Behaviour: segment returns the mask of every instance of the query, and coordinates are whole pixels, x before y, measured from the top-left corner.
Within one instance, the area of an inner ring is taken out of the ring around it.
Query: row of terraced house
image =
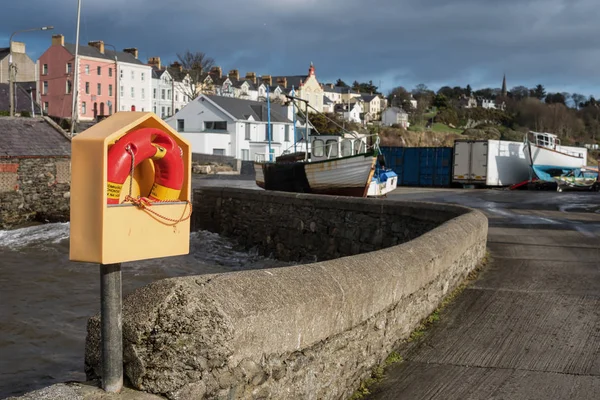
[[[265,101],[268,93],[270,100],[281,103],[287,100],[285,96],[291,94],[308,101],[312,108],[308,112],[336,113],[345,120],[362,123],[380,119],[387,105],[386,99],[380,95],[369,93],[359,93],[347,87],[339,87],[318,81],[314,64],[310,64],[307,75],[277,76],[261,75],[251,72],[241,75],[238,70],[232,70],[225,74],[219,66],[205,72],[195,85],[177,61],[167,66],[161,64],[160,57],[151,57],[145,62],[139,59],[138,48],[127,48],[120,51],[113,46],[102,41],[95,41],[78,47],[78,85],[76,113],[77,121],[95,121],[119,111],[151,111],[163,118],[171,117],[200,94],[228,97],[257,101]],[[73,99],[75,92],[75,44],[65,42],[64,35],[53,35],[51,46],[42,54],[37,62],[23,60],[20,65],[33,64],[30,69],[35,70],[36,102],[48,116],[71,119]]]

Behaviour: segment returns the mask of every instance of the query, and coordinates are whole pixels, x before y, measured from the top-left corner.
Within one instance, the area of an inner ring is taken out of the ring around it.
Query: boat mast
[[[81,4],[81,0],[78,0],[77,18],[76,31],[76,44],[75,48],[74,69],[74,75],[72,91],[72,104],[71,123],[70,136],[72,137],[74,133],[75,120],[78,119],[77,104],[78,93],[79,87],[78,83],[79,69],[79,60],[78,56],[79,44],[80,26]]]

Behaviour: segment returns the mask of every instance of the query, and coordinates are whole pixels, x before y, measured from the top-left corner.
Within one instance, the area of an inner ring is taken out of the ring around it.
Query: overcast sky
[[[502,76],[505,72],[509,89],[515,85],[533,86],[541,82],[549,91],[574,92],[600,97],[600,0],[259,0],[104,0],[97,2],[82,0],[81,43],[100,39],[119,48],[137,47],[142,61],[152,56],[160,56],[163,61],[175,61],[177,53],[187,49],[204,52],[213,57],[224,70],[239,69],[241,74],[252,71],[258,74],[285,75],[306,74],[310,61],[314,63],[319,81],[332,82],[339,77],[347,82],[371,80],[385,92],[399,84],[411,90],[417,83],[424,83],[434,90],[442,86],[500,87]],[[53,24],[55,31],[18,34],[14,40],[25,41],[31,57],[36,60],[50,45],[52,34],[63,33],[67,42],[75,43],[77,0],[0,0],[2,9],[0,28],[0,46],[7,46],[12,31]]]

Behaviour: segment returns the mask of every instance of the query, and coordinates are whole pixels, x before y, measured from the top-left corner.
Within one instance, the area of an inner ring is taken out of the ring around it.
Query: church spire
[[[502,96],[505,97],[507,96],[506,76],[504,73],[503,79],[501,93],[502,91]]]

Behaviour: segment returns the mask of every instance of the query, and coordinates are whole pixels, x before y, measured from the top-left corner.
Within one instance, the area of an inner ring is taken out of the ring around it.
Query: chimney
[[[221,67],[217,66],[214,67],[213,66],[209,74],[217,76],[219,78],[223,77],[222,76],[222,71]]]
[[[148,65],[155,67],[160,70],[162,66],[160,57],[150,57],[148,60]]]
[[[278,85],[284,88],[287,88],[287,78],[285,77],[278,77],[276,82],[277,84]]]
[[[257,75],[253,72],[247,72],[245,78],[252,81],[255,85],[257,83],[256,76]]]
[[[231,80],[239,80],[239,71],[236,69],[232,69],[234,70],[230,70],[228,76]]]
[[[183,66],[178,62],[176,61],[172,63],[170,67],[174,69],[176,69],[180,72],[184,71],[183,70]]]
[[[272,79],[271,75],[263,75],[261,78],[263,83],[269,86],[272,86]]]
[[[52,45],[55,45],[64,46],[64,36],[61,34],[57,34],[52,36]]]
[[[89,46],[94,47],[99,50],[100,53],[104,54],[104,42],[102,41],[92,41],[88,42],[88,44]]]
[[[138,59],[138,49],[136,48],[127,48],[123,50],[123,51],[132,55],[136,58],[134,59]]]

